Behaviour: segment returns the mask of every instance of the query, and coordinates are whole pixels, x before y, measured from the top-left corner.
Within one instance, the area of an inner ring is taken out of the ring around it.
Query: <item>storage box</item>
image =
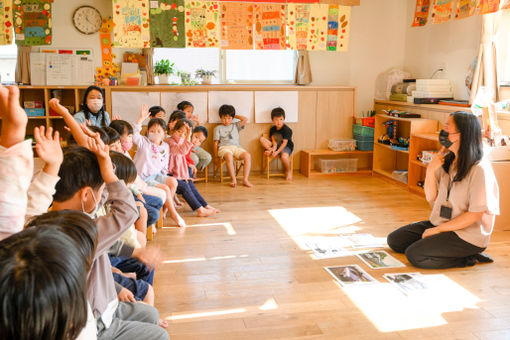
[[[24,101],[24,108],[26,109],[43,108],[43,102],[41,101]]]
[[[343,151],[354,151],[356,148],[356,140],[352,139],[342,139],[330,138],[328,144],[328,148],[334,151],[340,152]]]
[[[364,136],[356,134],[354,134],[354,138],[356,141],[356,146],[358,150],[363,151],[373,151],[374,137],[372,136]]]
[[[357,165],[358,159],[354,158],[353,159],[349,158],[344,158],[340,159],[320,159],[320,165],[322,173],[335,173],[356,172],[357,170]]]
[[[32,117],[46,116],[45,115],[45,109],[43,108],[25,108],[25,113],[26,111],[27,116]]]
[[[406,170],[394,170],[392,173],[392,178],[406,184],[408,183],[408,171]]]
[[[375,130],[373,127],[369,127],[356,124],[353,124],[353,135],[368,136],[374,137],[374,131]]]
[[[368,127],[372,127],[372,129],[375,125],[375,117],[367,117],[363,118],[356,118],[356,124]]]
[[[437,151],[432,151],[422,150],[421,153],[420,161],[425,164],[429,164],[437,153]]]

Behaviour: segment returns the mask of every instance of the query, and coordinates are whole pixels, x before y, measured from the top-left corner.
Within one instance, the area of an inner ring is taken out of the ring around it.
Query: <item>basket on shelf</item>
[[[356,145],[358,150],[363,151],[373,151],[374,135],[374,128],[360,125],[356,124],[353,124],[353,136],[356,141]]]

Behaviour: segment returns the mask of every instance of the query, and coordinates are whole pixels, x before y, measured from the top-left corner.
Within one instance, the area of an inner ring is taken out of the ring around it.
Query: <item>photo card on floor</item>
[[[362,269],[362,268],[355,264],[350,265],[346,265],[336,266],[323,267],[328,271],[338,282],[341,286],[349,286],[362,285],[375,283],[379,282],[376,280]]]
[[[372,269],[379,269],[392,268],[405,267],[405,265],[389,254],[385,251],[368,251],[370,252],[365,252],[357,255],[360,259]]]

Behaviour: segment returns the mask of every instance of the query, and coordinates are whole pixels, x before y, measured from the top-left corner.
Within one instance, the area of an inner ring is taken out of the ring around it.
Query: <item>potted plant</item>
[[[168,76],[174,74],[174,63],[169,63],[171,62],[167,59],[164,59],[157,61],[154,66],[154,73],[157,78],[156,83],[159,84],[167,84],[169,83],[168,78]]]
[[[196,83],[195,81],[191,79],[191,74],[186,72],[180,71],[178,71],[178,76],[180,76],[182,85],[196,85]]]
[[[215,75],[216,71],[209,71],[202,69],[200,69],[195,72],[195,77],[198,78],[202,79],[202,84],[206,85],[211,84],[211,78],[216,76]]]

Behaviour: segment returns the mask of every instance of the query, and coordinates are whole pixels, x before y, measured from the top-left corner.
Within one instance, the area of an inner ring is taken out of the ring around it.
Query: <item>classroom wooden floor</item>
[[[212,218],[195,218],[188,212],[182,213],[190,226],[184,230],[175,229],[167,222],[165,227],[159,230],[153,243],[161,247],[165,262],[157,271],[155,281],[156,306],[169,323],[168,330],[172,340],[195,339],[477,339],[510,339],[510,231],[496,230],[487,252],[495,258],[495,263],[466,268],[437,271],[419,270],[424,274],[436,274],[447,283],[443,296],[415,298],[406,297],[387,283],[357,290],[341,289],[322,266],[357,263],[380,282],[387,282],[381,277],[384,272],[416,272],[401,254],[394,255],[408,267],[386,270],[370,270],[357,256],[315,261],[309,251],[301,249],[296,241],[310,236],[329,235],[354,229],[359,233],[371,233],[375,236],[385,236],[396,227],[428,217],[429,208],[424,200],[400,187],[372,176],[352,176],[309,179],[296,174],[292,184],[277,178],[269,180],[253,176],[254,189],[240,187],[233,189],[218,183],[198,184],[199,190],[213,206],[222,209],[222,213]]]

